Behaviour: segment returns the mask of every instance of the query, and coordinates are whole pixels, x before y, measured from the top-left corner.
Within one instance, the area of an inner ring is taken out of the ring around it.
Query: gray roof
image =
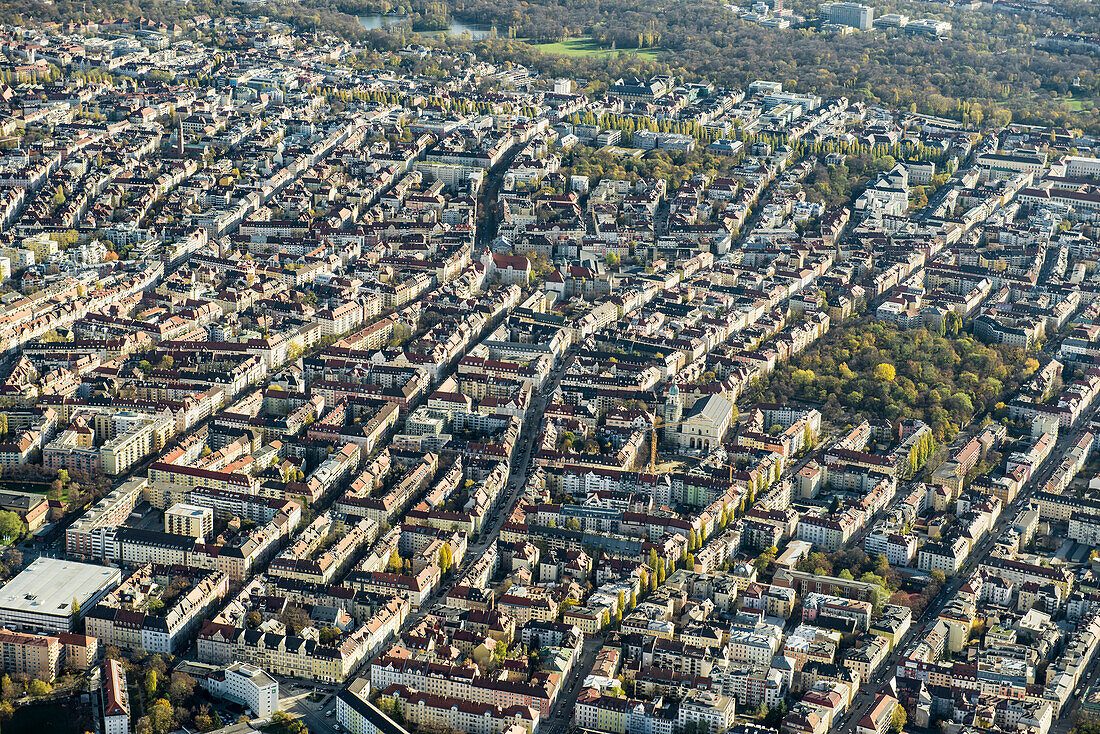
[[[73,599],[77,600],[85,613],[91,609],[90,600],[95,600],[100,593],[117,586],[121,579],[121,572],[115,568],[42,557],[35,560],[23,571],[0,589],[0,609],[11,610],[25,613],[55,616],[70,616]]]
[[[711,395],[695,402],[684,418],[685,421],[698,418],[707,420],[717,425],[730,420],[732,416],[732,402],[720,395]]]

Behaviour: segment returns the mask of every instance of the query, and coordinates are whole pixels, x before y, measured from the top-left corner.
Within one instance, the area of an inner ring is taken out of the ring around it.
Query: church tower
[[[662,415],[662,422],[667,425],[677,423],[682,420],[683,410],[683,403],[677,386],[674,381],[669,389],[663,406]],[[667,428],[662,437],[667,441],[668,433]]]

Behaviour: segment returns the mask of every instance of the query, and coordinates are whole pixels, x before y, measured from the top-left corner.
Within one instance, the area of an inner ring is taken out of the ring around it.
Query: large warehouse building
[[[16,630],[28,630],[42,632],[67,632],[73,630],[74,622],[85,614],[104,596],[121,582],[121,572],[115,568],[42,557],[37,559],[0,589],[0,627]],[[73,613],[74,600],[78,606],[77,614]]]

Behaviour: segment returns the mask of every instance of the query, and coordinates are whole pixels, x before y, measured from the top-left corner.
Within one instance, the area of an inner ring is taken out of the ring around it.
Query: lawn
[[[1076,99],[1071,96],[1054,96],[1054,100],[1059,103],[1068,110],[1074,112],[1078,112],[1082,110],[1084,106],[1084,102],[1080,99]]]
[[[594,55],[605,56],[618,53],[636,53],[641,57],[656,59],[660,49],[656,48],[615,50],[601,46],[593,39],[589,37],[576,37],[561,42],[532,44],[534,48],[549,54],[568,56],[579,56]]]

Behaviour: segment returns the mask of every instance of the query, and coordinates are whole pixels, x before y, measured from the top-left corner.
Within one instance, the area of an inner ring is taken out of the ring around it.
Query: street
[[[402,633],[412,628],[424,618],[429,610],[439,603],[453,587],[485,553],[499,535],[526,483],[531,457],[535,448],[534,443],[539,433],[547,403],[575,358],[575,351],[571,350],[564,356],[547,381],[547,386],[533,399],[511,462],[508,482],[494,512],[496,518],[482,534],[480,539],[468,548],[466,558],[440,585],[436,590],[414,613],[410,614],[402,627]]]
[[[565,681],[549,718],[542,728],[544,734],[563,734],[570,727],[572,720],[572,712],[578,698],[584,687],[584,682],[595,663],[597,655],[605,640],[605,632],[585,639],[579,656],[571,672],[569,681]]]
[[[279,684],[280,708],[289,715],[300,718],[312,734],[336,734],[335,715],[326,715],[335,710],[335,696],[325,692],[323,699],[318,702],[309,700],[314,689],[308,684],[296,684],[284,681]]]

